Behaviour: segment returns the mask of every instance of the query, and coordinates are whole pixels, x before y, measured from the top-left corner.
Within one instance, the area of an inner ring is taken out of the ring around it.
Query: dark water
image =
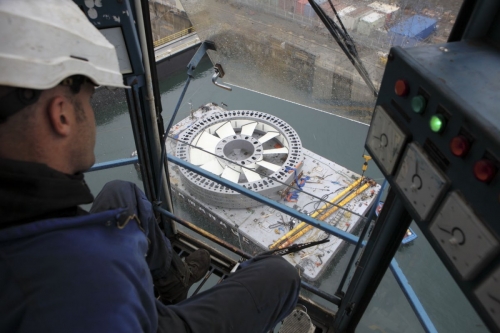
[[[342,118],[296,104],[236,87],[230,92],[215,87],[211,82],[211,65],[209,61],[203,61],[197,69],[199,73],[191,83],[177,117],[177,121],[188,116],[191,108],[190,103],[194,109],[207,102],[224,103],[228,105],[228,109],[246,109],[262,111],[278,116],[293,126],[300,136],[304,147],[359,173],[363,162],[364,142],[368,128],[367,125]],[[397,261],[430,317],[439,332],[488,332],[422,235],[417,226],[411,226],[420,236],[409,246],[400,249],[396,256]],[[424,332],[391,272],[387,272],[357,331],[362,332]],[[96,98],[95,105],[98,128],[98,139],[96,147],[97,162],[129,157],[135,147],[130,122],[123,92],[113,91],[110,98]],[[162,94],[163,115],[165,122],[169,120],[177,101],[186,78],[185,71],[172,74],[169,79],[161,82],[160,87]],[[125,179],[142,185],[132,165],[88,174],[86,178],[94,194],[98,193],[104,183],[113,179]],[[322,289],[330,293],[334,292],[344,271],[353,246],[348,246],[319,283]],[[178,205],[175,213],[194,222],[201,217]],[[371,161],[367,175],[382,183],[382,175]],[[326,306],[330,306],[321,300],[313,298]]]

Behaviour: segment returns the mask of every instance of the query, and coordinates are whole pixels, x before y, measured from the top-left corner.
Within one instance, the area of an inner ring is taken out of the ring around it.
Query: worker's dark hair
[[[28,106],[37,102],[43,90],[24,88],[0,86],[0,124],[4,122],[12,115],[18,112]],[[63,80],[59,85],[68,86],[74,95],[78,94],[82,86],[88,79],[82,75],[74,75]]]
[[[43,90],[28,89],[24,88],[10,87],[3,87],[3,93],[0,99],[0,123],[4,122],[12,115],[23,109],[28,106],[33,104],[37,102]]]

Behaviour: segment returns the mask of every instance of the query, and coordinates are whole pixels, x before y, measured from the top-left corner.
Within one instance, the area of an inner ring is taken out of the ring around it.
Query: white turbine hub
[[[280,192],[295,180],[294,168],[299,173],[302,166],[303,155],[300,139],[292,127],[282,120],[276,117],[262,112],[243,110],[216,112],[196,122],[181,134],[176,149],[176,156],[217,175],[275,200],[280,200]],[[263,205],[240,194],[188,170],[181,168],[184,184],[194,196],[202,197],[205,202],[216,206],[232,208],[245,208]]]

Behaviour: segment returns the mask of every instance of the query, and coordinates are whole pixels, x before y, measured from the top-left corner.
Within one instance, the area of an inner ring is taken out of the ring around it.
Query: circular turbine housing
[[[262,112],[246,110],[233,110],[235,111],[214,112],[195,122],[190,127],[180,134],[176,149],[176,156],[228,180],[236,183],[273,200],[280,200],[283,192],[296,178],[300,174],[303,159],[302,146],[299,136],[291,126],[279,118]],[[221,207],[232,208],[246,208],[258,206],[262,204],[226,187],[186,169],[180,167],[182,182],[190,194],[201,199],[208,204]]]

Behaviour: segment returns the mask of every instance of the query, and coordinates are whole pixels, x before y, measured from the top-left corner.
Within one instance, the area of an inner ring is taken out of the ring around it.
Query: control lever
[[[272,250],[261,253],[257,256],[264,255],[278,255],[282,256],[288,254],[297,252],[309,247],[322,244],[328,242],[329,242],[329,237],[327,237],[323,239],[318,241],[309,242],[298,244],[294,244],[285,248]]]
[[[323,239],[318,241],[309,242],[298,244],[294,244],[290,246],[281,249],[277,249],[263,252],[252,258],[249,260],[260,257],[260,256],[275,255],[283,256],[287,254],[298,252],[306,248],[318,245],[329,242],[329,236]],[[237,264],[231,269],[230,274],[235,272],[239,268],[241,264],[245,265],[247,260],[241,257]]]

